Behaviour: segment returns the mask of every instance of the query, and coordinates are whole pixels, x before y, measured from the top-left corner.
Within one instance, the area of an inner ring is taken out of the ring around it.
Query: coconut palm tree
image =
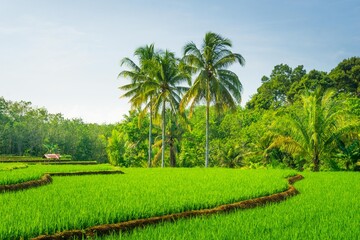
[[[182,138],[185,132],[187,124],[188,124],[188,120],[184,114],[180,114],[178,111],[174,112],[168,108],[165,115],[168,120],[166,125],[165,142],[169,147],[169,163],[170,167],[176,167],[177,158],[176,157],[180,144]],[[158,146],[160,150],[154,157],[154,162],[161,158],[163,142],[161,138],[157,141],[155,140],[154,146]]]
[[[161,147],[162,155],[161,154],[162,163],[161,164],[163,168],[165,166],[164,159],[165,143],[165,139],[166,117],[165,119],[166,108],[169,108],[172,113],[175,113],[179,107],[179,103],[181,99],[181,94],[189,89],[181,84],[185,82],[190,83],[190,75],[185,72],[180,70],[179,64],[179,60],[175,58],[174,53],[166,51],[156,57],[156,63],[154,69],[154,75],[156,80],[152,84],[152,91],[157,93],[153,100],[153,106],[155,114],[161,113],[162,125],[162,149]]]
[[[237,75],[226,68],[237,62],[242,66],[245,64],[245,60],[240,54],[231,52],[232,44],[230,40],[212,32],[208,32],[205,36],[203,43],[200,49],[192,42],[185,45],[183,61],[192,71],[193,73],[197,75],[192,86],[185,94],[181,102],[180,110],[184,111],[185,107],[190,103],[190,115],[193,110],[195,105],[199,103],[204,99],[206,103],[206,138],[205,161],[205,167],[208,167],[209,161],[209,114],[210,104],[213,103],[217,113],[228,108],[235,109],[241,100],[241,95],[242,85]]]
[[[153,114],[152,109],[152,100],[156,93],[154,91],[155,89],[151,86],[154,81],[153,73],[153,69],[155,58],[159,53],[154,49],[154,44],[150,44],[143,47],[136,48],[134,55],[138,58],[139,66],[129,58],[123,58],[121,61],[121,66],[126,65],[130,70],[125,70],[119,73],[118,77],[123,77],[131,79],[131,83],[124,85],[119,88],[122,90],[127,92],[120,97],[125,97],[130,98],[129,102],[131,103],[133,109],[137,109],[143,106],[143,110],[140,115],[143,116],[148,109],[149,113],[150,122],[149,125],[149,136],[148,159],[148,167],[151,167],[152,151],[152,120]]]
[[[319,171],[321,162],[323,161],[323,157],[335,147],[335,140],[346,133],[359,128],[359,120],[355,118],[352,119],[350,114],[346,112],[346,110],[339,101],[334,100],[335,91],[331,90],[323,91],[319,88],[312,93],[307,93],[301,97],[302,103],[302,108],[299,108],[294,111],[289,111],[286,116],[285,123],[282,123],[282,126],[287,126],[285,134],[280,134],[269,147],[269,149],[279,147],[291,154],[299,154],[313,163],[313,171]]]

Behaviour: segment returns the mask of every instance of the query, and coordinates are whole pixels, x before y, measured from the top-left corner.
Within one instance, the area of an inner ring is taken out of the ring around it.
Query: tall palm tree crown
[[[148,167],[151,167],[152,147],[152,99],[156,94],[155,90],[152,86],[154,81],[153,72],[153,65],[155,58],[159,53],[155,51],[153,44],[136,49],[134,55],[138,58],[139,66],[135,63],[129,58],[125,58],[121,60],[121,66],[126,65],[130,70],[125,70],[119,73],[118,77],[123,77],[131,79],[131,83],[121,86],[120,89],[126,91],[121,97],[127,97],[131,99],[129,101],[134,109],[143,106],[143,110],[141,115],[144,115],[147,110],[149,110],[150,119],[149,130],[149,136],[148,159]]]
[[[153,100],[153,107],[156,114],[161,112],[162,124],[162,167],[164,167],[165,136],[165,131],[166,121],[165,117],[166,107],[167,104],[171,112],[176,112],[179,107],[179,103],[181,99],[181,94],[189,89],[187,87],[180,85],[185,82],[190,83],[190,75],[185,72],[180,71],[179,64],[179,60],[175,58],[174,53],[166,51],[157,56],[155,65],[154,66],[154,74],[156,81],[152,82],[152,87],[157,93]]]
[[[118,75],[121,77],[126,77],[131,79],[131,83],[121,86],[120,89],[127,92],[121,97],[129,97],[133,108],[143,107],[142,116],[148,109],[150,114],[149,141],[148,166],[151,167],[152,147],[152,116],[161,113],[162,125],[162,167],[164,167],[165,133],[166,120],[165,115],[166,107],[168,106],[172,112],[177,111],[181,98],[181,94],[189,88],[179,85],[186,81],[190,84],[190,76],[184,71],[180,71],[179,64],[180,60],[176,59],[174,53],[167,51],[154,51],[154,44],[136,49],[135,54],[139,60],[139,66],[135,64],[130,58],[124,58],[120,64],[125,65],[131,70],[124,70]]]
[[[123,58],[121,61],[121,66],[127,66],[130,70],[124,70],[119,73],[118,77],[130,78],[131,82],[132,83],[121,86],[120,89],[126,91],[128,91],[120,97],[126,97],[130,98],[129,102],[130,102],[133,108],[137,108],[146,103],[150,100],[145,98],[151,96],[147,92],[152,89],[147,86],[153,81],[151,65],[155,58],[158,53],[154,51],[154,45],[152,44],[136,49],[134,55],[138,58],[139,62],[139,66],[133,61],[129,58]]]
[[[184,111],[185,107],[190,104],[190,115],[194,108],[194,106],[204,100],[206,101],[206,140],[205,163],[205,167],[207,167],[209,162],[209,112],[210,104],[213,103],[217,112],[230,108],[234,110],[241,100],[242,85],[237,75],[226,68],[237,62],[242,66],[245,64],[245,60],[240,54],[231,52],[232,44],[230,40],[212,32],[208,32],[205,36],[203,43],[200,49],[192,42],[185,45],[183,61],[191,70],[196,76],[193,84],[189,90],[185,94],[181,102],[180,110]]]

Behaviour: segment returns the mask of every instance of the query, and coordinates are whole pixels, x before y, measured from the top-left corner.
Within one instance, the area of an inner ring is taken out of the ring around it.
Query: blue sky
[[[128,1],[92,0],[85,1],[77,0],[0,0],[0,95],[9,100],[21,100],[30,101],[38,107],[45,107],[52,113],[62,112],[66,118],[82,118],[85,122],[112,123],[120,121],[130,108],[127,99],[119,99],[121,93],[118,87],[128,82],[116,77],[122,69],[118,64],[123,57],[133,57],[133,52],[137,47],[152,43],[158,48],[174,51],[180,58],[184,44],[191,41],[199,45],[206,32],[211,31],[218,33],[232,40],[234,52],[241,53],[247,61],[245,67],[235,66],[231,69],[238,74],[243,86],[243,105],[260,85],[262,75],[269,75],[276,64],[285,63],[293,67],[304,65],[307,71],[314,69],[328,72],[344,59],[354,56],[360,56],[360,2],[356,0],[328,1],[312,0],[236,1],[224,0],[220,1],[162,0],[153,1],[137,0]]]

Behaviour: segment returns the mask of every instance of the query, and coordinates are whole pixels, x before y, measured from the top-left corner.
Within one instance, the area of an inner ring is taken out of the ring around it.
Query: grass
[[[27,156],[23,156],[5,155],[0,155],[0,161],[34,161],[42,161],[47,160],[42,157]],[[60,160],[63,161],[71,160],[71,156],[67,155],[62,155]]]
[[[66,172],[87,171],[110,170],[112,170],[115,168],[109,164],[87,165],[35,165],[16,163],[1,163],[0,166],[0,185],[13,184],[24,182],[26,181],[39,179],[44,173],[59,172]],[[26,167],[22,167],[20,166],[28,166]]]
[[[166,223],[156,226],[150,226],[143,229],[138,229],[129,234],[123,234],[110,236],[103,238],[97,238],[103,240],[126,239],[220,239],[324,239],[359,239],[360,233],[360,174],[352,172],[333,172],[311,173],[303,173],[305,179],[294,184],[301,194],[284,202],[250,210],[238,211],[228,214],[221,214],[208,217],[202,217],[178,221],[174,223]]]
[[[161,215],[189,210],[213,207],[221,204],[248,199],[269,194],[287,189],[286,176],[293,175],[294,171],[272,170],[243,170],[221,169],[126,169],[124,175],[106,175],[63,177],[53,177],[53,184],[20,192],[0,194],[0,201],[1,222],[0,227],[0,239],[16,239],[21,237],[28,238],[43,234],[69,229],[81,229],[95,225],[116,222]]]
[[[18,169],[27,168],[28,166],[27,164],[19,163],[0,163],[0,171],[10,171]]]
[[[0,161],[17,160],[45,160],[43,159],[41,158],[43,157],[38,157],[24,156],[20,156],[4,155],[0,155]]]

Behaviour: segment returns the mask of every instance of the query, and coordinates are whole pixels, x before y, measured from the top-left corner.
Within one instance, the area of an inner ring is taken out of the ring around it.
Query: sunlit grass
[[[18,169],[27,168],[28,166],[27,164],[21,163],[0,163],[0,171],[10,171]]]
[[[208,217],[201,217],[184,220],[180,220],[174,223],[165,223],[160,225],[147,227],[144,229],[137,229],[129,234],[109,236],[101,239],[105,240],[124,239],[218,239],[302,239],[359,239],[360,233],[360,174],[352,172],[326,172],[322,173],[302,173],[306,178],[294,184],[301,194],[300,194],[283,202],[249,210],[242,210],[227,214],[221,214]]]
[[[39,179],[44,173],[59,172],[65,172],[88,171],[111,170],[115,168],[109,164],[87,165],[42,165],[38,164],[34,165],[18,163],[4,163],[0,165],[0,170],[3,169],[6,171],[0,171],[0,185],[13,184],[33,180]],[[21,168],[22,165],[29,166],[26,168]],[[14,170],[17,165],[19,169]]]
[[[72,177],[53,177],[53,184],[20,192],[0,194],[0,210],[1,214],[0,233],[0,239],[15,239],[21,236],[26,238],[67,229],[80,229],[100,224],[118,222],[127,220],[161,215],[189,210],[213,207],[221,204],[248,199],[269,194],[287,189],[287,182],[285,177],[294,174],[294,171],[266,170],[260,171],[250,170],[212,169],[124,169],[125,174],[117,175],[76,176]]]

